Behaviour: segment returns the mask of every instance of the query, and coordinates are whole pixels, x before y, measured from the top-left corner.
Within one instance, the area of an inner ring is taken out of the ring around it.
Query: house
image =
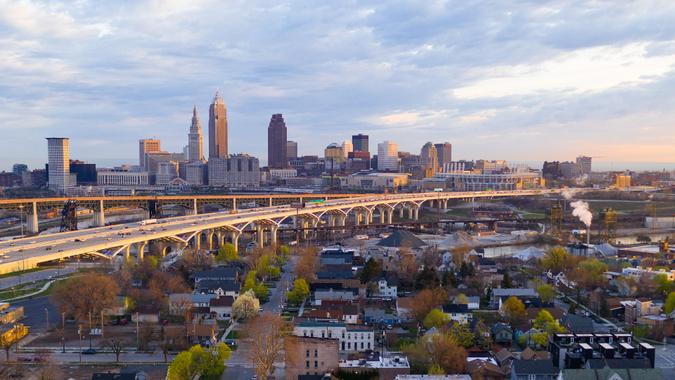
[[[114,373],[110,372],[102,373],[93,373],[91,379],[92,380],[146,380],[147,376],[146,372],[140,371],[131,371],[133,372],[128,372]]]
[[[394,314],[386,312],[384,309],[377,307],[366,307],[364,311],[364,319],[367,324],[378,324],[393,325],[399,322],[397,317]]]
[[[374,349],[375,345],[374,334],[374,329],[360,325],[350,325],[342,323],[307,321],[303,321],[295,324],[293,332],[295,336],[311,337],[332,339],[337,338],[340,343],[340,352],[361,352]]]
[[[526,307],[541,307],[541,302],[539,296],[535,289],[529,288],[496,288],[498,289],[493,289],[490,304],[493,309],[501,309],[503,302],[510,297],[515,297],[519,299],[524,303]]]
[[[111,316],[121,316],[126,315],[130,305],[130,299],[125,296],[118,296],[116,299],[115,305],[111,307],[107,308],[103,310],[104,315]]]
[[[624,308],[624,319],[625,323],[631,326],[642,316],[655,315],[659,315],[661,311],[661,307],[653,304],[652,300],[644,298],[640,299],[621,301],[620,303]]]
[[[508,378],[508,371],[501,368],[497,365],[489,361],[483,360],[472,360],[467,363],[467,371],[472,379],[491,380],[504,380]]]
[[[241,269],[234,265],[228,266],[221,266],[214,268],[198,272],[191,276],[194,280],[195,284],[203,280],[210,280],[229,281],[240,282],[240,279],[242,271]]]
[[[318,308],[304,312],[302,317],[323,321],[328,321],[341,322],[349,324],[355,324],[359,323],[359,318],[360,314],[359,309],[359,305],[355,303],[348,303],[340,301],[331,301],[325,300]]]
[[[151,305],[141,305],[136,308],[136,312],[132,313],[131,318],[132,322],[147,323],[159,323],[159,309]]]
[[[377,292],[372,296],[383,298],[392,299],[396,299],[398,295],[397,286],[398,288],[399,281],[398,277],[395,272],[385,271],[380,276],[377,280]]]
[[[532,349],[528,346],[521,354],[520,360],[550,360],[550,355],[548,351],[536,351]]]
[[[558,375],[558,370],[553,365],[552,360],[514,360],[512,363],[511,376],[511,380],[555,380]]]
[[[345,288],[339,283],[312,283],[310,286],[310,292],[312,293],[312,297],[317,305],[321,305],[321,302],[327,300],[344,300],[351,301],[356,300],[359,296],[359,290],[356,288]]]
[[[491,335],[493,342],[503,345],[508,345],[512,344],[513,340],[513,331],[510,325],[503,323],[499,322],[499,323],[494,324],[491,330]]]
[[[344,251],[340,248],[336,249],[326,250],[322,251],[319,256],[319,262],[320,266],[329,265],[353,265],[354,259],[354,251]]]
[[[232,313],[232,306],[234,301],[234,297],[228,296],[224,296],[217,298],[212,298],[209,302],[209,309],[211,314],[215,315],[216,319],[221,320],[230,320]]]
[[[215,319],[194,318],[191,322],[186,323],[187,337],[193,342],[205,342],[210,340],[216,335],[218,330],[218,326]]]
[[[495,360],[497,361],[498,365],[502,367],[503,368],[507,367],[510,369],[511,364],[513,360],[516,360],[516,356],[512,352],[505,348],[500,349],[495,355]]]
[[[396,299],[396,307],[397,313],[399,320],[404,321],[409,321],[412,317],[411,310],[412,312],[412,306],[414,301],[414,297],[400,297]]]
[[[591,333],[595,332],[593,321],[591,318],[574,314],[565,314],[560,320],[560,324],[572,333],[580,334],[584,334]]]
[[[296,379],[301,375],[321,375],[335,371],[338,367],[339,357],[339,340],[335,338],[316,338],[306,337],[291,336],[284,338],[285,358],[285,374],[287,379]]]
[[[472,313],[469,310],[467,304],[445,304],[442,308],[443,313],[447,316],[453,321],[460,323],[468,324],[472,317]]]
[[[195,286],[195,293],[208,294],[215,294],[220,297],[223,296],[230,296],[235,298],[235,299],[239,297],[240,293],[241,285],[233,280],[218,280],[204,279],[197,282]]]

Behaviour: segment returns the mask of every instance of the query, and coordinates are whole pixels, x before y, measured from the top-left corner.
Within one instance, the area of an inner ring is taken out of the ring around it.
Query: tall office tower
[[[584,156],[580,156],[576,158],[576,163],[580,168],[581,174],[590,174],[592,169],[592,157]]]
[[[70,187],[70,173],[69,150],[69,138],[47,138],[48,144],[48,182],[49,188],[58,193],[64,193],[67,188]]]
[[[298,158],[298,146],[297,142],[293,141],[287,141],[287,158],[290,160]]]
[[[139,166],[143,169],[147,169],[145,168],[146,156],[145,158],[146,153],[152,153],[161,151],[160,144],[160,140],[156,139],[140,139],[139,142]]]
[[[201,161],[204,159],[203,148],[203,137],[202,130],[198,114],[195,106],[194,105],[192,120],[188,137],[188,155],[187,157],[189,162]]]
[[[349,154],[350,153],[354,151],[353,146],[353,144],[348,140],[344,140],[341,147],[342,149],[344,158],[347,159]]]
[[[209,158],[214,157],[226,157],[228,154],[228,135],[227,112],[226,107],[222,98],[217,91],[213,102],[210,106],[209,111]]]
[[[273,114],[268,127],[268,168],[285,168],[288,166],[287,147],[287,129],[282,114]]]
[[[438,162],[439,170],[445,172],[449,166],[452,161],[452,146],[448,141],[443,143],[439,143],[435,144],[436,149],[438,158]]]
[[[378,171],[389,171],[398,172],[398,146],[395,142],[385,141],[379,144],[378,144],[377,167]]]
[[[434,175],[438,170],[438,156],[437,151],[435,145],[428,141],[421,149],[420,158],[420,165],[424,168],[424,177],[430,177]]]
[[[353,151],[357,152],[369,152],[369,139],[368,135],[359,134],[357,135],[353,135],[352,138]]]
[[[17,175],[18,176],[22,176],[23,173],[28,171],[28,167],[26,164],[22,164],[19,163],[15,164],[14,163],[12,170],[13,174]]]

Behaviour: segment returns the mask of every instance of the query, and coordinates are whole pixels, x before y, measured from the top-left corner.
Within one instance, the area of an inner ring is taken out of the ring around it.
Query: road
[[[24,306],[24,318],[21,322],[30,328],[30,333],[36,333],[45,332],[47,329],[47,313],[49,317],[49,326],[52,328],[56,326],[61,326],[61,316],[56,307],[52,304],[47,296],[44,296],[21,301],[12,302],[13,306]],[[44,312],[46,308],[48,312]]]
[[[34,272],[27,273],[10,277],[0,278],[0,290],[10,288],[14,286],[30,282],[45,280],[57,277],[71,274],[77,271],[77,265],[73,264],[74,265],[69,265],[62,268],[52,268]]]
[[[246,356],[250,344],[244,340],[238,340],[238,349],[233,352],[231,357],[226,363],[226,370],[220,378],[224,380],[250,380],[254,373],[253,365],[251,364]],[[285,267],[277,286],[270,291],[270,300],[262,306],[264,312],[281,313],[284,295],[287,290],[287,286],[292,286],[295,266],[297,264],[298,256],[291,256]],[[278,369],[281,364],[275,365]]]

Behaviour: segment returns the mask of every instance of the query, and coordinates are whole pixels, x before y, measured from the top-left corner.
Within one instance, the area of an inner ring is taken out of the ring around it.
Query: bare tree
[[[288,326],[281,316],[269,313],[265,313],[250,321],[252,322],[248,323],[248,333],[249,337],[252,341],[252,345],[248,355],[249,359],[256,369],[256,375],[261,379],[266,379],[268,375],[272,372],[274,363],[279,357],[279,353],[283,347],[283,338],[288,332]]]
[[[124,343],[121,339],[114,337],[107,340],[107,346],[112,350],[116,357],[116,362],[119,362],[119,357],[123,349],[123,345]]]
[[[74,277],[57,286],[54,291],[52,298],[55,304],[59,307],[60,311],[73,316],[80,321],[86,321],[90,315],[99,315],[104,309],[112,307],[116,304],[119,288],[113,278],[107,275],[95,273],[91,273],[78,277]]]

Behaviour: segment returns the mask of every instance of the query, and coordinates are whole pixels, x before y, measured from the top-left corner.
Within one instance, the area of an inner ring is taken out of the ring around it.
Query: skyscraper
[[[448,141],[443,143],[439,143],[435,144],[436,149],[438,158],[438,166],[441,171],[447,171],[447,168],[452,161],[452,146]]]
[[[160,140],[156,139],[140,139],[139,142],[139,166],[143,169],[148,169],[145,167],[146,157],[146,153],[161,152],[160,144]]]
[[[228,154],[228,135],[227,112],[224,102],[221,96],[216,92],[213,103],[210,105],[209,112],[209,158],[214,157],[226,157]]]
[[[298,146],[297,142],[293,141],[287,141],[287,158],[290,160],[298,158]]]
[[[358,152],[369,152],[369,139],[368,135],[359,134],[357,135],[353,135],[352,138],[353,151]]]
[[[385,141],[378,144],[377,167],[378,171],[387,171],[398,172],[398,146],[395,142]]]
[[[428,178],[434,175],[438,170],[438,156],[436,146],[430,142],[428,142],[421,148],[420,159],[420,164],[424,171],[424,177]]]
[[[192,120],[188,136],[188,153],[187,160],[190,162],[201,161],[204,159],[203,148],[203,137],[202,130],[198,114],[195,106],[193,109],[193,113]]]
[[[69,138],[54,138],[47,138],[48,144],[48,182],[49,188],[58,193],[63,193],[70,185],[70,173],[69,150]]]
[[[268,127],[268,167],[273,168],[284,168],[288,166],[287,147],[287,129],[282,114],[273,114]]]
[[[353,144],[348,140],[344,140],[341,147],[342,149],[344,158],[347,159],[349,154],[349,153],[353,152]]]

